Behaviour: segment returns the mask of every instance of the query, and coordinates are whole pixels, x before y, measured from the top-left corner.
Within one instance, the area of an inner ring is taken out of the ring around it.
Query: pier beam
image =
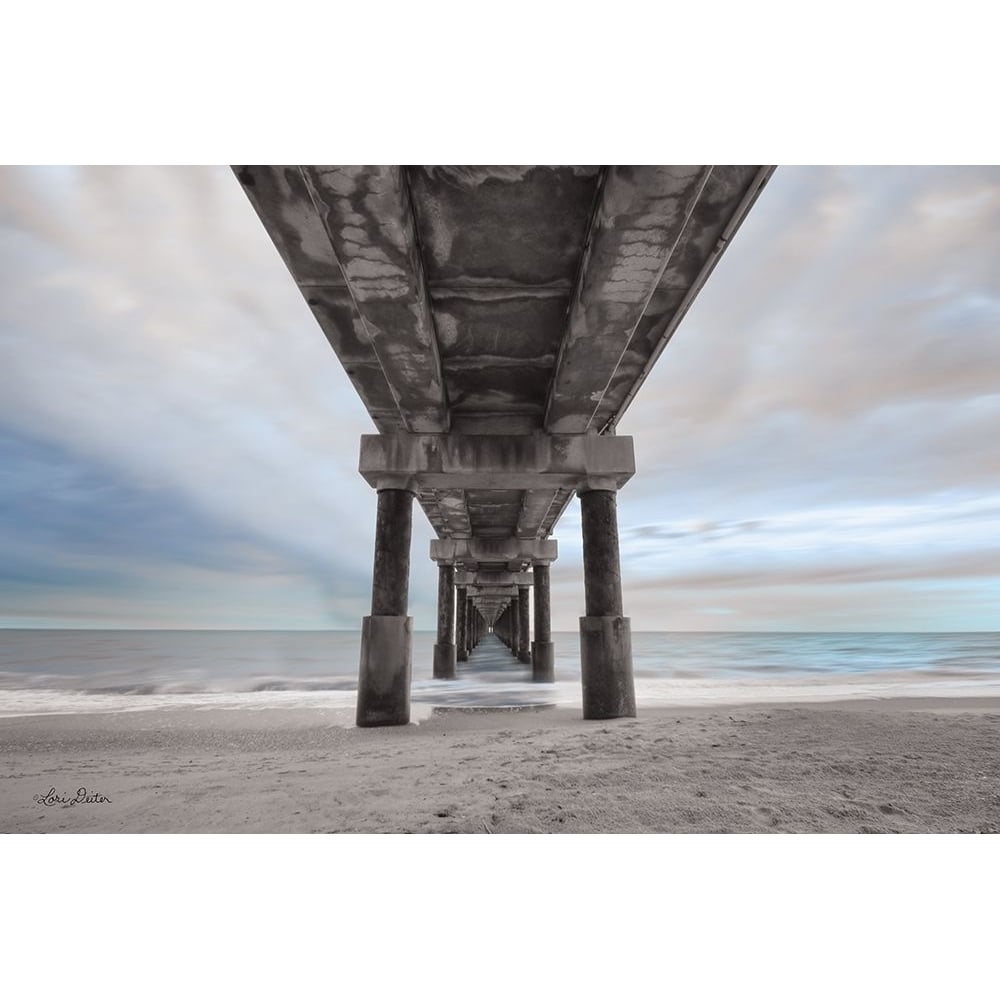
[[[467,661],[470,643],[468,635],[467,590],[465,586],[460,585],[455,588],[457,592],[456,605],[457,609],[456,632],[456,657],[458,661]]]
[[[541,683],[554,683],[554,645],[551,639],[550,604],[550,566],[546,563],[540,563],[533,566],[534,584],[534,628],[535,638],[531,645],[532,680]]]
[[[579,493],[581,507],[586,617],[580,618],[582,691],[584,719],[604,719],[636,716],[631,647],[630,620],[623,616],[623,609],[615,490],[594,489]]]
[[[525,585],[519,585],[517,602],[518,634],[519,640],[517,650],[518,659],[524,663],[531,663],[529,619],[530,610],[529,601],[529,587]]]
[[[412,633],[412,620],[407,614],[413,492],[403,489],[379,489],[378,500],[374,560],[371,615],[363,619],[356,722],[359,727],[408,724],[410,719],[410,688]]]
[[[433,678],[438,679],[454,679],[456,675],[456,651],[454,641],[455,600],[454,593],[454,565],[441,563],[439,567],[437,638],[433,654]]]

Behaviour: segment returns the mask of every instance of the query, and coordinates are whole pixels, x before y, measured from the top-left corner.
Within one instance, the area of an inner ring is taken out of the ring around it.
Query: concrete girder
[[[346,287],[346,283],[325,229],[312,201],[304,176],[299,166],[247,166],[231,167],[288,269],[300,287],[315,285]]]
[[[232,168],[257,214],[311,309],[317,321],[377,427],[382,431],[405,427],[396,398],[379,361],[314,201],[301,166],[248,166]]]
[[[473,534],[464,490],[421,490],[416,496],[430,523],[441,538],[468,538]]]
[[[554,523],[553,508],[562,505],[572,494],[571,490],[558,489],[553,491],[529,490],[524,492],[514,534],[519,538],[530,539],[544,537],[547,529]]]
[[[711,166],[626,167],[608,167],[594,216],[555,371],[548,394],[544,423],[545,430],[557,433],[585,433],[592,429],[594,417],[640,320],[658,284],[711,173]]]
[[[501,490],[561,488],[568,489],[620,489],[635,472],[632,437],[579,434],[499,436],[490,435],[394,433],[362,436],[359,472],[375,489],[466,489]]]
[[[773,172],[775,167],[718,165],[713,168],[657,287],[636,328],[594,415],[592,429],[605,433],[618,423],[695,299]]]
[[[392,389],[405,427],[420,432],[447,431],[449,415],[433,318],[429,302],[405,172],[398,166],[309,166],[301,169],[363,323],[373,349]]]
[[[538,537],[545,538],[551,533],[563,512],[573,498],[575,490],[566,489],[557,489],[554,494],[553,500],[546,515],[539,527]]]

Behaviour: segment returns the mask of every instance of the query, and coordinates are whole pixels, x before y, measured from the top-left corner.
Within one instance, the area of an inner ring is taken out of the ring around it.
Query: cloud
[[[56,468],[45,482],[21,478],[30,505],[57,508],[60,527],[49,542],[86,553],[94,530],[102,533],[95,547],[173,561],[204,562],[236,572],[271,561],[308,575],[327,589],[346,579],[364,589],[370,577],[374,498],[356,472],[359,435],[372,431],[369,419],[229,170],[125,169],[0,170],[0,254],[5,262],[0,306],[0,430],[62,454],[55,466],[73,461],[92,467],[100,489],[121,496],[159,498],[160,510],[143,505],[119,514],[115,530],[107,517],[88,520],[99,500],[55,496]],[[163,532],[163,517],[183,520]]]
[[[774,586],[795,583],[781,617],[817,614],[809,588],[823,588],[831,576],[900,582],[960,572],[989,575],[989,562],[974,550],[991,551],[996,532],[995,500],[1000,494],[1000,451],[995,442],[1000,419],[1000,308],[1000,168],[780,168],[620,425],[635,437],[637,475],[618,497],[627,585],[675,587],[682,578],[689,586],[743,589],[729,596],[742,608],[755,603],[750,593],[772,566]],[[786,559],[793,536],[799,547],[796,566],[778,569],[775,559]],[[878,515],[867,525],[852,520],[859,507]],[[977,627],[995,627],[995,617],[980,609]],[[871,619],[860,586],[857,593],[859,616]],[[968,529],[956,534],[947,517],[963,518]],[[651,577],[656,567],[670,564],[671,572]],[[744,535],[736,527],[746,521],[756,526]],[[890,536],[899,542],[891,553],[885,550]]]
[[[1000,168],[779,168],[622,422],[620,432],[635,436],[638,473],[619,495],[623,576],[633,627],[911,627],[925,619],[960,627],[995,627],[995,549],[1000,501],[1000,278]],[[375,498],[356,472],[359,436],[373,425],[228,168],[0,168],[0,443],[4,606],[16,620],[44,620],[229,623],[262,622],[355,627],[369,600]],[[553,569],[555,627],[572,629],[583,605],[578,507],[573,503],[556,530],[562,556]],[[432,532],[420,513],[415,514],[410,605],[418,628],[433,628],[436,576],[425,552]]]
[[[1000,374],[1000,288],[994,262],[1000,258],[1000,168],[823,170],[779,169],[623,421],[621,430],[639,434],[656,427],[647,455],[667,459],[689,439],[702,447],[721,448],[779,417],[802,433],[873,417],[881,411],[907,405],[963,405],[994,393]]]
[[[680,572],[666,576],[636,579],[629,584],[632,591],[672,589],[680,587],[711,589],[752,587],[756,588],[802,586],[817,584],[839,584],[876,583],[892,581],[965,580],[982,577],[996,578],[1000,549],[998,545],[986,550],[929,557],[914,556],[903,558],[873,560],[835,558],[824,564],[789,565],[778,562],[774,564],[742,569],[721,564],[717,570],[706,572]]]

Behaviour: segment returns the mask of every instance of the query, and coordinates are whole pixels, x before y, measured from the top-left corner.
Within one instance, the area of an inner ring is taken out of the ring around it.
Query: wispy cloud
[[[319,589],[346,578],[361,586],[370,573],[371,493],[356,473],[358,435],[372,430],[367,415],[228,170],[60,170],[0,170],[0,254],[5,262],[0,310],[0,428],[33,445],[39,462],[47,448],[59,451],[40,482],[23,460],[9,482],[22,496],[12,531],[22,531],[48,511],[51,545],[97,557],[92,548],[133,555],[132,575],[140,554],[167,565],[181,561],[255,575],[270,560],[313,578]],[[75,492],[60,491],[59,482],[72,462]],[[100,509],[103,500],[122,502],[126,493],[133,507]]]
[[[923,622],[995,628],[1000,487],[1000,168],[781,168],[776,174],[623,421],[621,431],[635,435],[638,473],[619,496],[624,582],[634,627],[911,627]],[[375,497],[357,474],[358,435],[373,430],[366,413],[228,168],[74,168],[0,169],[0,547],[4,620],[355,626],[369,599]],[[582,608],[579,519],[575,503],[557,529],[562,556],[553,571],[556,627],[572,628]],[[425,555],[431,529],[416,515],[410,603],[419,628],[434,625],[435,570]]]

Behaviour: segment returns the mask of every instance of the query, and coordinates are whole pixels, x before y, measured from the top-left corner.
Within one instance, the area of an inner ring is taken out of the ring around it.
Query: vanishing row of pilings
[[[441,482],[460,488],[496,488],[496,437],[397,433],[363,436],[361,471],[378,495],[371,614],[363,619],[357,714],[358,726],[399,725],[409,723],[412,634],[412,620],[407,614],[413,500],[420,487],[441,488]],[[505,452],[504,484],[511,488],[532,488],[540,480],[574,488],[579,496],[582,526],[585,615],[579,619],[583,713],[585,720],[635,716],[630,624],[623,611],[616,500],[617,488],[632,475],[631,439],[588,435],[532,435],[513,463]],[[551,636],[550,564],[557,558],[556,540],[511,536],[503,538],[448,538],[431,541],[431,557],[439,566],[437,633],[433,667],[434,678],[449,680],[488,630],[499,636],[522,663],[531,663],[533,681],[554,681],[554,648]],[[549,448],[533,462],[523,462],[525,452],[541,443]],[[448,470],[449,449],[460,449],[463,461],[456,470]],[[534,641],[530,635],[530,590],[534,591]]]

